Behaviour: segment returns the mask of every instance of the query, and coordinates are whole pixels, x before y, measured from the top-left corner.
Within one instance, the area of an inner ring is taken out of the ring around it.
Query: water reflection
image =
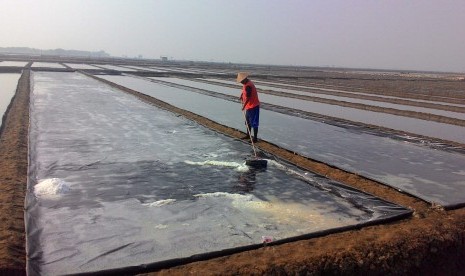
[[[21,74],[0,74],[0,87],[1,91],[0,96],[0,127],[2,123],[1,119],[6,111],[9,104],[15,92],[18,82],[20,75]]]

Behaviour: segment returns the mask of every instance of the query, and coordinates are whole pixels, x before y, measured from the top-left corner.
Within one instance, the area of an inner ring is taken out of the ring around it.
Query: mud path
[[[28,163],[28,148],[29,102],[30,80],[30,71],[25,69],[19,81],[16,93],[5,115],[5,120],[0,132],[0,214],[2,223],[0,223],[0,274],[23,274],[26,262],[24,217],[23,210],[27,179]]]

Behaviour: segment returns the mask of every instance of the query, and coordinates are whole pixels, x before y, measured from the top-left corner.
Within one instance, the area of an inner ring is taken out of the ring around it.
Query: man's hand
[[[244,110],[246,106],[249,101],[249,98],[246,98],[245,102],[243,102],[242,106],[242,110]]]

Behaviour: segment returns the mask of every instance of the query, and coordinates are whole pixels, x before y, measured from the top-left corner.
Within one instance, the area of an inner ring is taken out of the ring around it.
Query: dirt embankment
[[[464,275],[465,241],[464,228],[465,211],[461,210],[447,213],[439,212],[433,212],[424,218],[414,218],[386,225],[373,226],[313,239],[300,241],[276,246],[265,246],[260,249],[236,254],[211,260],[193,263],[178,267],[159,271],[150,275],[267,275],[418,275]]]
[[[323,78],[320,80],[313,80],[309,79],[296,83],[302,85],[317,86],[324,88],[347,90],[366,93],[376,95],[392,96],[417,100],[425,100],[456,104],[465,104],[465,81],[453,80],[440,80],[404,79],[397,77],[396,78],[382,79],[345,78],[334,79],[328,78]]]
[[[25,274],[26,255],[25,248],[24,207],[24,201],[27,181],[28,155],[28,142],[29,106],[30,74],[29,70],[25,70],[22,75],[19,81],[16,93],[11,103],[7,112],[0,136],[0,212],[1,216],[0,231],[0,274],[13,275],[17,275]]]

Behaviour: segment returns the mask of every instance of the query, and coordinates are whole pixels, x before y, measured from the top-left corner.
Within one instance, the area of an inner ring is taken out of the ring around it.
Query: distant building
[[[161,56],[160,59],[161,57],[161,61],[166,62],[168,61],[168,57],[166,56]]]

